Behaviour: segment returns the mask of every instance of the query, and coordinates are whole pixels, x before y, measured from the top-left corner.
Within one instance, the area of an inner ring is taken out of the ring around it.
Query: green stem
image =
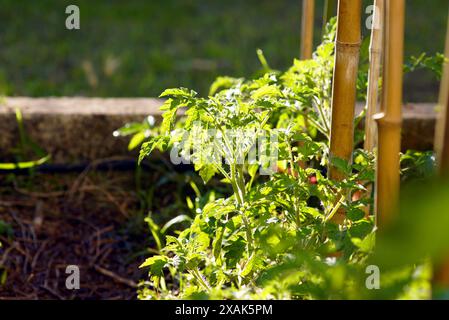
[[[326,130],[326,135],[328,135],[329,136],[331,131],[330,126],[330,125],[328,122],[328,117],[326,116],[322,106],[319,102],[315,104],[316,105],[320,115],[322,123],[323,123],[324,127]]]
[[[287,141],[289,155],[289,159],[291,170],[291,175],[292,175],[295,180],[296,178],[296,173],[294,165],[294,158],[292,149],[291,145],[289,141]]]
[[[236,165],[234,164],[230,164],[230,179],[233,190],[234,193],[237,201],[238,206],[241,207],[243,204],[243,200],[241,197],[241,195],[237,181],[236,172]]]
[[[198,269],[192,269],[188,271],[190,272],[190,274],[196,279],[200,286],[202,286],[206,291],[210,291],[210,289],[211,289],[209,285],[201,275]]]
[[[243,165],[239,165],[237,166],[238,174],[237,180],[239,187],[239,188],[241,192],[243,201],[244,201],[245,193],[246,193],[245,180],[244,176]]]
[[[243,209],[244,203],[245,191],[245,187],[243,171],[243,165],[230,164],[231,172],[231,181],[238,204],[240,213],[244,224],[246,233],[247,247],[248,255],[250,255],[254,247],[253,243],[253,239],[251,233],[251,227],[248,219],[247,218]]]
[[[247,245],[248,257],[250,257],[251,253],[252,252],[254,247],[253,242],[253,240],[251,232],[251,227],[249,222],[243,211],[242,213],[242,219],[245,225],[247,241]]]
[[[327,222],[331,220],[337,212],[341,206],[344,200],[345,200],[345,196],[341,196],[341,197],[338,202],[334,207],[330,213],[325,219],[324,222]]]
[[[244,203],[245,190],[244,179],[242,176],[243,174],[243,170],[235,164],[231,164],[230,166],[231,172],[231,183],[233,187],[234,192],[236,195],[237,201],[239,206],[242,207]]]

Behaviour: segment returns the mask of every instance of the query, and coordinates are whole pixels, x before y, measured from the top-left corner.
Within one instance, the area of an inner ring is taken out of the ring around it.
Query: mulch
[[[32,177],[14,177],[0,176],[0,220],[8,226],[0,235],[0,299],[136,299],[138,282],[146,279],[146,273],[138,268],[139,264],[150,255],[150,236],[142,219],[144,215],[137,195],[133,173],[114,172],[94,173],[86,171],[80,174],[52,175],[36,175]],[[80,271],[80,290],[70,290],[66,288],[66,269],[67,265],[77,265]],[[167,198],[159,201],[169,203],[171,199]]]

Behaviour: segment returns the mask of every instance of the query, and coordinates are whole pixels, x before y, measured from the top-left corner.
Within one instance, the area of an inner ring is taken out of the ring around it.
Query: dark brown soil
[[[141,198],[136,191],[134,172],[112,173],[97,173],[85,171],[81,174],[49,175],[38,175],[31,177],[15,177],[0,175],[0,222],[7,227],[0,227],[0,299],[136,299],[138,282],[145,279],[145,272],[138,269],[138,265],[150,254],[151,248],[150,237],[143,219],[146,214]],[[80,290],[67,290],[65,283],[68,276],[65,272],[68,265],[77,265],[80,270]],[[168,195],[159,194],[154,196],[157,201],[156,206],[172,205],[173,199]],[[147,180],[150,184],[160,178],[154,172]]]

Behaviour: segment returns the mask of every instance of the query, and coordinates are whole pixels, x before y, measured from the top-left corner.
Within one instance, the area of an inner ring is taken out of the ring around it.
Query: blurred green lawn
[[[83,95],[88,96],[156,96],[166,87],[187,86],[205,94],[212,80],[218,75],[251,76],[260,69],[255,49],[262,48],[272,68],[286,69],[299,53],[301,0],[108,0],[0,0],[0,94],[12,95],[43,96]],[[407,55],[417,55],[422,51],[433,53],[443,50],[448,4],[447,0],[408,0],[406,47]],[[407,77],[407,97],[417,100],[435,100],[438,85],[428,73]],[[65,29],[65,7],[70,4],[79,5],[81,13],[81,31],[70,31]],[[319,40],[323,0],[316,0],[318,8],[316,14],[316,44]],[[364,1],[367,6],[372,1]]]

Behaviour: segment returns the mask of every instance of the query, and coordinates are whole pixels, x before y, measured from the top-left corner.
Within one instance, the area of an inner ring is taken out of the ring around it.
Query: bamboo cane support
[[[325,0],[323,12],[323,20],[322,31],[322,35],[324,35],[325,29],[326,26],[329,21],[335,14],[336,0]]]
[[[439,173],[443,175],[449,174],[449,100],[449,67],[448,63],[445,63],[443,77],[441,83],[438,107],[439,111],[435,137],[435,147],[437,164]],[[449,59],[449,21],[446,38],[446,42],[445,57]]]
[[[438,170],[439,174],[447,178],[449,175],[449,63],[445,62],[444,66],[443,77],[441,81],[440,93],[438,105],[439,113],[435,136],[435,147]],[[434,267],[433,288],[433,293],[435,298],[438,298],[439,292],[441,290],[449,290],[449,254],[444,262]],[[448,21],[448,25],[446,35],[446,42],[445,57],[449,60],[449,18]]]
[[[302,19],[301,42],[301,59],[306,60],[312,58],[313,48],[314,21],[315,0],[303,0],[302,13]]]
[[[361,40],[361,0],[338,0],[338,13],[335,61],[333,80],[332,101],[332,113],[330,147],[330,159],[339,158],[344,160],[349,163],[352,162],[354,130],[354,119],[356,99],[356,84],[360,50]],[[345,174],[331,164],[329,166],[329,178],[336,180],[344,180]],[[335,216],[333,221],[337,223],[343,222],[344,218],[344,213],[341,209]]]
[[[385,2],[385,31],[384,56],[383,83],[381,112],[375,116],[378,126],[378,146],[376,192],[376,202],[377,224],[380,230],[384,229],[391,221],[397,209],[400,185],[400,155],[401,139],[403,68],[404,36],[405,6],[405,0],[395,0]]]
[[[432,292],[433,298],[438,299],[443,295],[449,291],[449,256],[437,265],[433,266]]]
[[[338,9],[338,21],[336,45],[335,63],[333,79],[332,104],[332,113],[330,151],[331,157],[337,157],[350,162],[352,158],[353,144],[354,119],[356,99],[356,82],[358,67],[360,46],[361,42],[361,0],[339,0]],[[337,168],[330,166],[329,171],[329,176],[333,179],[340,180],[345,177]]]
[[[368,79],[367,102],[367,111],[365,121],[365,136],[364,149],[368,151],[373,151],[376,143],[376,125],[373,117],[378,111],[378,96],[379,86],[380,68],[382,56],[383,21],[384,17],[384,0],[375,0],[374,5],[375,9],[374,14],[374,21],[378,21],[378,24],[373,24],[371,34],[370,51],[369,55],[370,63]]]

